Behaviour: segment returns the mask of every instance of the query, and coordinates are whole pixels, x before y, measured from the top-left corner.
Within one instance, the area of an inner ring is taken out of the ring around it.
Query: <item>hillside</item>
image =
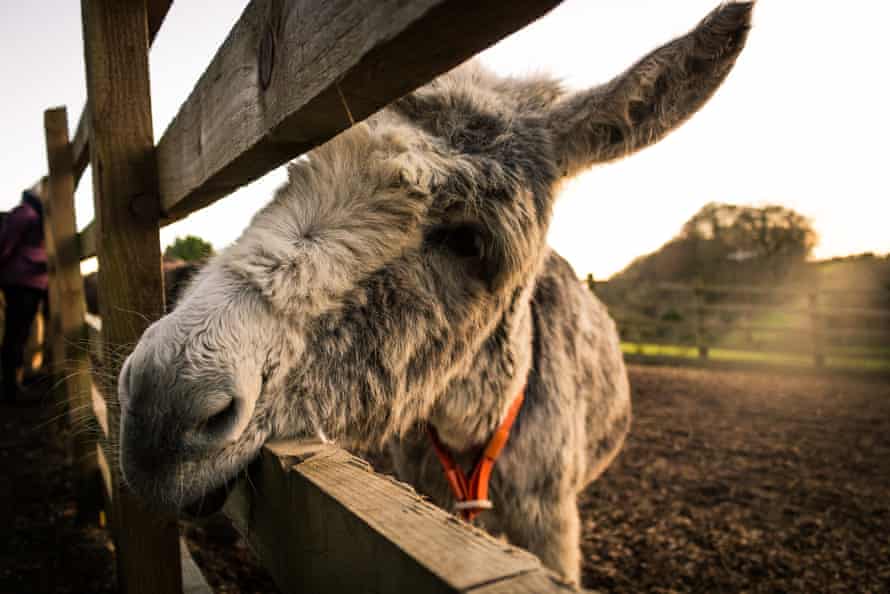
[[[837,258],[807,263],[809,271],[808,276],[822,288],[857,290],[890,290],[890,253],[881,256],[868,253]]]
[[[810,260],[781,283],[816,286],[828,289],[863,290],[890,290],[890,253],[883,255],[866,253],[821,260]],[[637,258],[624,269],[596,286],[627,287],[658,283],[694,283],[702,276],[695,270],[682,266],[684,250],[688,250],[688,245],[673,239],[657,251]],[[773,279],[765,275],[760,279],[750,275],[750,269],[735,261],[727,261],[719,275],[721,282],[732,284],[775,284]]]

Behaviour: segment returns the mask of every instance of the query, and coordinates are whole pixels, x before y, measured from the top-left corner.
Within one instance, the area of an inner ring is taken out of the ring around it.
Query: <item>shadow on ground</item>
[[[104,530],[95,525],[77,525],[69,458],[64,445],[66,435],[58,433],[53,418],[58,412],[43,395],[47,393],[47,379],[31,385],[23,399],[14,404],[0,403],[0,535],[0,593],[18,594],[69,593],[90,592],[100,594],[113,592],[113,555],[111,545]]]

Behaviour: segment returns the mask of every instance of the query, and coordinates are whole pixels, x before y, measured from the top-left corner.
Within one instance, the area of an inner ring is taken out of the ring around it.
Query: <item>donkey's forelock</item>
[[[432,165],[416,163],[411,157],[418,153],[398,143],[385,143],[364,123],[313,152],[308,159],[290,165],[288,182],[278,191],[273,201],[258,214],[237,244],[224,258],[228,267],[248,280],[279,310],[303,317],[319,314],[334,306],[361,279],[399,255],[406,248],[421,243],[419,224],[429,209],[431,176],[436,173]],[[391,135],[398,140],[420,142],[420,137],[405,131]]]
[[[516,84],[517,99],[498,102],[497,86],[512,88],[472,63],[433,84],[430,88],[397,102],[393,107],[346,132],[289,167],[289,179],[270,205],[258,214],[237,245],[225,258],[228,267],[250,280],[277,309],[304,317],[325,312],[343,302],[345,295],[375,271],[422,250],[437,247],[434,240],[451,238],[434,234],[437,227],[464,227],[474,233],[481,268],[491,288],[517,283],[532,273],[550,215],[556,170],[543,119],[530,112],[520,114],[516,107],[533,103],[521,95],[528,90]]]

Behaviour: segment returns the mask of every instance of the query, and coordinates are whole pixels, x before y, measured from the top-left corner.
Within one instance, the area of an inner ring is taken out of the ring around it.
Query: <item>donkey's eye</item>
[[[460,258],[482,258],[484,247],[480,230],[472,225],[437,226],[426,234],[426,243],[430,246],[448,250],[454,255]]]

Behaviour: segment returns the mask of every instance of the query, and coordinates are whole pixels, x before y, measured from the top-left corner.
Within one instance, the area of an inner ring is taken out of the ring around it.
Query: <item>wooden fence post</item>
[[[152,122],[148,65],[149,30],[145,0],[82,0],[82,7],[90,128],[90,142],[99,265],[99,294],[103,340],[106,346],[134,344],[149,323],[161,315],[164,307],[159,238],[159,202]],[[176,518],[153,514],[116,479],[113,512],[119,587],[126,593],[180,594],[182,590],[181,562]],[[118,430],[117,393],[112,388],[106,395],[113,444]],[[110,357],[107,372],[116,376],[120,362]]]
[[[52,332],[54,365],[59,377],[58,381],[73,429],[71,449],[74,462],[75,482],[79,516],[82,520],[97,512],[100,505],[99,478],[94,443],[82,426],[89,417],[90,397],[90,367],[84,318],[85,304],[75,221],[73,157],[69,136],[67,113],[64,107],[44,111],[44,120],[49,175],[47,184],[46,213],[45,219],[47,242],[51,247],[51,283]]]
[[[810,315],[811,336],[813,351],[813,359],[815,367],[820,369],[825,366],[825,360],[823,340],[822,321],[822,317],[819,311],[819,291],[816,290],[809,293],[808,298],[808,307]]]
[[[58,284],[55,279],[57,275],[55,241],[51,223],[52,209],[48,194],[48,181],[40,184],[40,197],[44,210],[43,216],[44,244],[46,250],[48,279],[47,295],[48,303],[44,330],[45,350],[45,366],[49,371],[51,385],[48,396],[56,419],[48,425],[54,441],[60,442],[63,429],[66,421],[67,403],[64,396],[64,391],[58,380],[62,377],[64,356],[64,345],[61,330],[61,323],[58,311],[60,300],[57,291]]]
[[[708,359],[709,355],[709,348],[706,342],[706,331],[704,321],[704,311],[703,294],[704,290],[699,282],[693,290],[694,302],[694,311],[695,339],[700,359]]]

